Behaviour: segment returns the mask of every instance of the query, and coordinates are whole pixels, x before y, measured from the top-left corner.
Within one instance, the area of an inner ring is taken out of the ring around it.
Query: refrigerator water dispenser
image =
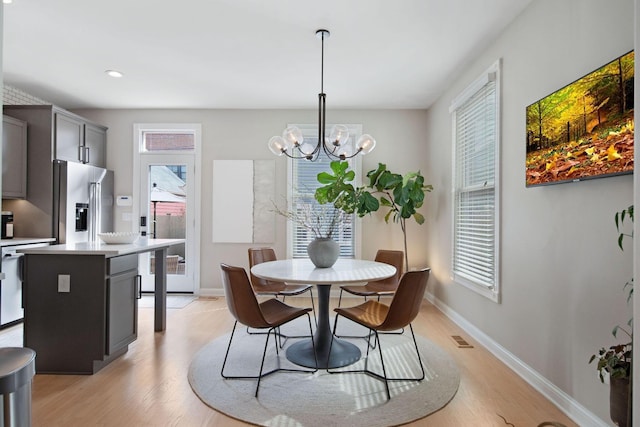
[[[76,203],[75,214],[75,231],[87,231],[88,227],[88,219],[89,205],[86,203]]]

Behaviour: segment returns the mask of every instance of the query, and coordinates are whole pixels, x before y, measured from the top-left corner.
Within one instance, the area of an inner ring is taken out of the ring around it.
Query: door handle
[[[136,295],[137,293],[136,299],[141,299],[142,294],[141,293],[141,288],[142,276],[140,275],[136,275],[136,286],[135,284],[136,290],[135,288]]]

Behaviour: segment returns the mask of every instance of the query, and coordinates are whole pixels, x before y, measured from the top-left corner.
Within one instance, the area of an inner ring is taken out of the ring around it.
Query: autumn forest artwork
[[[531,186],[582,180],[590,178],[615,175],[633,172],[634,142],[634,88],[634,52],[630,52],[527,107],[526,168],[526,185]]]

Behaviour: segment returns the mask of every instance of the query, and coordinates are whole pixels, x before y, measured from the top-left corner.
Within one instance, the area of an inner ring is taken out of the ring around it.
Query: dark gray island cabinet
[[[138,253],[151,251],[156,253],[156,259],[164,260],[169,246],[184,242],[183,239],[151,239],[142,244],[122,245],[87,244],[61,245],[25,250],[24,303],[24,346],[36,351],[36,373],[79,374],[93,374],[128,350],[128,345],[137,338],[137,299],[141,285],[138,273]],[[162,261],[155,279],[155,331],[164,330],[166,319],[166,266]]]

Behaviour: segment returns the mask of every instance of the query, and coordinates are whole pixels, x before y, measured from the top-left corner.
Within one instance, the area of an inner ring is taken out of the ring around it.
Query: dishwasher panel
[[[22,296],[23,262],[23,254],[15,252],[18,249],[22,249],[35,247],[48,246],[48,243],[40,243],[36,244],[16,245],[2,247],[1,256],[2,254],[1,264],[0,268],[4,276],[0,282],[0,328],[4,327],[22,320],[24,315]]]

